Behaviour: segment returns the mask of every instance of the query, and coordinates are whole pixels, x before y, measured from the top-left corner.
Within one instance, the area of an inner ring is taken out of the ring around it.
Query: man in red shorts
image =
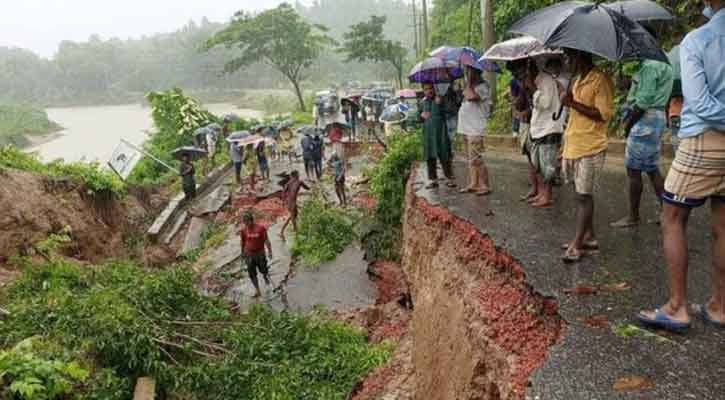
[[[268,267],[267,256],[271,259],[273,256],[271,245],[268,237],[266,228],[254,222],[254,217],[250,212],[246,212],[243,217],[244,227],[240,233],[242,253],[242,258],[247,267],[248,275],[256,290],[254,298],[262,297],[257,276],[258,272],[262,274],[267,285],[271,284]],[[265,246],[267,251],[265,254]]]

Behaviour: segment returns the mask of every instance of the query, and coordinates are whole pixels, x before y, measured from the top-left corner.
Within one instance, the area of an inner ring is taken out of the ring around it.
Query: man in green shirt
[[[643,189],[642,172],[648,175],[659,200],[664,190],[664,179],[659,170],[659,164],[661,148],[661,137],[667,126],[665,110],[671,96],[673,84],[673,74],[672,67],[667,63],[651,60],[645,60],[640,63],[640,67],[634,78],[627,100],[631,110],[624,122],[627,140],[625,160],[629,183],[629,215],[610,225],[616,228],[632,227],[639,224],[640,220],[639,214],[641,197]]]

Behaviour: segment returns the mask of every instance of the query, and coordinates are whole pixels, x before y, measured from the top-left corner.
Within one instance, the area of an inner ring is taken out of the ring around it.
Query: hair
[[[434,89],[434,84],[430,83],[423,83],[422,86],[423,89]]]
[[[545,63],[545,67],[548,68],[549,68],[556,65],[557,66],[562,67],[563,65],[562,60],[558,57],[551,57],[553,58],[549,58]]]
[[[291,171],[290,175],[295,178],[298,178],[299,176],[299,172],[296,170],[292,170],[294,171]]]
[[[469,72],[468,73],[469,78],[470,82],[469,83],[474,86],[477,85],[483,81],[483,79],[481,71],[471,67],[466,67]]]
[[[254,216],[252,212],[251,211],[247,211],[243,214],[242,219],[244,221],[254,221]]]

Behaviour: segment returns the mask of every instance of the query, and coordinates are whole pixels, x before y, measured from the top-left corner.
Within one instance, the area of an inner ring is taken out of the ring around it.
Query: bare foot
[[[530,206],[537,208],[549,208],[553,206],[553,202],[551,200],[547,200],[543,199],[538,201],[530,204],[532,205]]]

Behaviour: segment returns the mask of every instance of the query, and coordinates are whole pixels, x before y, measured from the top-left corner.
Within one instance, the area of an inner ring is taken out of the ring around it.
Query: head
[[[559,76],[563,69],[563,65],[560,57],[554,57],[553,58],[549,58],[546,62],[544,67],[545,71],[555,76]]]
[[[293,170],[290,174],[291,178],[296,180],[299,179],[299,172],[297,170]]]
[[[187,154],[183,154],[181,160],[185,163],[189,163],[190,161],[190,156]]]
[[[721,0],[703,0],[703,14],[707,19],[711,19],[714,14],[721,10],[725,5],[725,1]]]
[[[254,222],[254,218],[253,214],[249,211],[248,211],[244,213],[242,217],[242,222],[246,225],[248,226],[253,224]]]
[[[265,142],[259,142],[256,147],[257,151],[259,152],[264,151],[265,146]]]
[[[471,67],[467,66],[466,69],[465,74],[466,72],[467,81],[472,85],[476,85],[480,83],[481,83],[482,79],[481,71]]]
[[[249,151],[253,151],[254,149],[254,144],[250,143],[246,145],[246,150]]]
[[[524,80],[526,69],[526,64],[527,64],[526,60],[513,60],[515,61],[510,61],[506,63],[506,67],[512,74],[514,78],[520,81]]]
[[[331,161],[335,161],[339,160],[339,158],[336,152],[333,152],[331,155],[330,159]]]
[[[426,98],[430,99],[434,97],[435,97],[435,92],[434,85],[430,83],[426,83],[422,85],[424,96]]]
[[[584,52],[579,50],[569,49],[565,49],[565,54],[569,66],[571,71],[576,74],[580,74],[587,71],[592,68],[593,64],[593,58],[591,53]]]

